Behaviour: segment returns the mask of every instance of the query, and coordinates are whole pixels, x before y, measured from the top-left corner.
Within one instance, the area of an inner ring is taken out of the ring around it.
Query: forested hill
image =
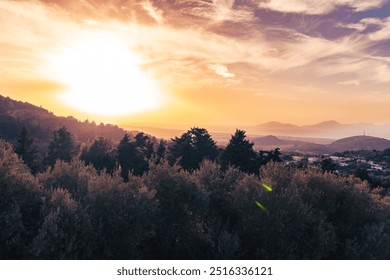
[[[89,139],[93,139],[100,136],[111,139],[115,142],[119,142],[122,137],[127,132],[115,125],[107,124],[101,124],[97,125],[93,122],[86,121],[82,122],[72,117],[60,117],[55,115],[44,108],[38,107],[26,102],[17,101],[0,95],[0,137],[5,139],[11,143],[15,143],[23,127],[26,127],[32,137],[37,141],[34,142],[43,146],[51,139],[53,131],[64,126],[69,130],[78,141],[86,143]]]

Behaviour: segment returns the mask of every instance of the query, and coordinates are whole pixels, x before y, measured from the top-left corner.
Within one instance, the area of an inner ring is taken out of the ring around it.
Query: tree
[[[328,158],[324,159],[323,159],[321,163],[321,168],[323,172],[329,172],[333,173],[337,169],[337,165],[334,163],[332,159]]]
[[[128,181],[128,173],[130,169],[131,162],[129,157],[130,155],[133,151],[132,146],[130,142],[130,136],[126,133],[124,137],[121,140],[117,148],[118,152],[118,162],[121,168],[121,177],[126,181]]]
[[[165,141],[161,139],[159,143],[159,145],[155,154],[155,163],[157,164],[161,163],[162,159],[166,158],[165,157],[166,149],[166,143]]]
[[[189,130],[180,137],[176,137],[172,139],[173,143],[169,148],[169,161],[171,165],[178,161],[179,165],[186,170],[193,170],[199,167],[199,165],[204,159],[215,160],[218,155],[218,149],[215,141],[211,137],[207,130],[203,128],[192,128]]]
[[[154,143],[153,143],[151,138],[143,133],[142,131],[135,136],[135,144],[137,149],[146,159],[150,159],[154,153]]]
[[[26,128],[24,126],[21,131],[17,140],[17,144],[15,150],[16,153],[21,157],[24,162],[31,170],[34,175],[38,170],[39,168],[38,156],[37,153],[37,149],[35,145],[33,145],[33,138],[29,137],[29,135]]]
[[[249,173],[258,173],[258,169],[259,167],[256,161],[256,154],[253,149],[254,143],[250,142],[246,138],[245,131],[237,129],[236,130],[235,134],[231,136],[229,143],[223,152],[222,157],[223,162],[225,166],[231,165],[232,166],[240,169],[241,171]]]
[[[384,149],[382,154],[384,155],[382,156],[390,156],[390,148],[386,148],[388,149]]]
[[[32,243],[32,250],[35,256],[40,259],[77,259],[79,251],[82,251],[79,245],[77,236],[80,231],[80,226],[77,222],[78,218],[77,215],[78,205],[69,192],[65,189],[57,188],[51,194],[51,196],[45,204],[46,208],[50,210],[46,213],[44,221]]]
[[[77,149],[72,135],[65,126],[57,130],[53,131],[53,139],[49,144],[49,148],[47,159],[47,163],[52,166],[53,166],[56,160],[62,160],[66,162],[70,162],[72,157],[77,154]]]
[[[30,258],[29,245],[36,234],[41,223],[42,189],[36,178],[32,175],[26,166],[13,150],[12,146],[4,140],[0,139],[0,259],[26,259]]]
[[[82,160],[87,164],[91,164],[95,167],[98,172],[101,172],[104,168],[108,173],[112,173],[114,171],[116,163],[115,154],[112,143],[110,140],[103,137],[98,137],[100,138],[95,139],[92,144],[88,147],[84,147],[81,153],[80,158]]]
[[[368,172],[367,169],[360,167],[361,168],[357,168],[354,172],[353,175],[358,178],[362,180],[362,181],[366,181],[371,184],[373,181],[371,177],[370,177]]]
[[[276,148],[276,149],[268,151],[259,151],[258,156],[258,160],[260,164],[261,165],[265,165],[269,163],[270,162],[282,162],[282,160],[280,158],[281,153],[279,148]]]
[[[118,162],[121,168],[121,175],[124,180],[128,182],[128,174],[130,170],[136,176],[141,175],[148,170],[148,162],[146,157],[148,150],[148,142],[142,135],[138,136],[138,143],[130,141],[130,136],[126,133],[124,137],[121,140],[117,148],[118,152]]]

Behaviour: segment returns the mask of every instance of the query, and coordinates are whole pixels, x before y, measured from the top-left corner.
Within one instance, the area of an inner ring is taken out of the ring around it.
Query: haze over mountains
[[[363,135],[390,138],[390,124],[377,125],[369,123],[360,123],[342,124],[334,120],[330,120],[311,125],[306,125],[300,126],[287,123],[282,123],[273,121],[260,124],[248,129],[249,132],[267,135],[275,135],[279,136],[284,135],[305,137],[331,138],[336,139],[359,135]]]
[[[272,121],[252,127],[244,127],[250,140],[254,142],[254,150],[265,150],[279,147],[283,151],[292,151],[316,153],[331,153],[348,150],[383,150],[390,147],[390,140],[369,136],[367,134],[390,138],[390,125],[356,124],[341,124],[335,121],[327,121],[312,125],[299,126],[292,124],[286,124]],[[28,103],[14,100],[0,95],[0,137],[8,139],[11,143],[15,141],[22,127],[25,126],[30,129],[33,137],[40,141],[50,138],[53,130],[66,125],[74,135],[82,142],[92,138],[102,136],[118,141],[127,132],[115,125],[97,125],[92,122],[81,122],[72,117],[59,117],[45,109]],[[156,137],[169,139],[176,136],[180,136],[186,130],[178,129],[168,129],[151,127],[125,126],[126,130],[134,132],[141,131]],[[221,146],[226,146],[234,131],[214,132],[210,131],[214,140]]]
[[[360,150],[374,150],[381,151],[390,148],[390,140],[387,139],[369,136],[354,136],[340,139],[327,144],[321,144],[305,141],[287,139],[279,138],[278,137],[269,135],[270,136],[258,137],[250,140],[254,142],[254,149],[257,150],[261,149],[268,150],[279,148],[283,151],[290,151],[306,153],[329,154],[337,152]]]

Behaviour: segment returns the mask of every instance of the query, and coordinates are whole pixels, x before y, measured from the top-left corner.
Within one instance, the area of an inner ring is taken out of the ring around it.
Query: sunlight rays
[[[115,115],[132,114],[146,111],[154,109],[161,105],[161,93],[156,83],[145,74],[140,68],[141,58],[129,50],[123,41],[110,34],[102,32],[92,32],[80,40],[66,46],[63,46],[59,52],[50,56],[49,59],[54,76],[67,87],[60,98],[67,104],[81,111],[101,115]]]

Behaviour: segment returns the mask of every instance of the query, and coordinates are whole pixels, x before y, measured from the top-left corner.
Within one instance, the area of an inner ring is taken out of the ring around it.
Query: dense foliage
[[[84,161],[74,156],[70,161],[57,159],[52,166],[34,176],[10,144],[0,139],[0,259],[390,259],[390,200],[381,189],[369,189],[368,183],[354,177],[343,177],[317,169],[296,169],[274,161],[262,166],[259,175],[243,172],[238,164],[223,167],[218,163],[203,158],[190,161],[192,168],[180,166],[180,157],[171,163],[163,142],[155,146],[149,139],[140,135],[133,139],[126,135],[117,147],[101,138],[84,147],[80,155]],[[196,131],[204,142],[196,141],[197,134],[190,140],[177,138],[176,143],[188,142],[194,147],[200,143],[206,143],[205,147],[214,150],[206,131]],[[119,164],[108,172],[109,166],[104,166],[105,157],[119,158]],[[145,169],[139,170],[130,167],[139,161]],[[127,168],[125,177],[123,166]]]

